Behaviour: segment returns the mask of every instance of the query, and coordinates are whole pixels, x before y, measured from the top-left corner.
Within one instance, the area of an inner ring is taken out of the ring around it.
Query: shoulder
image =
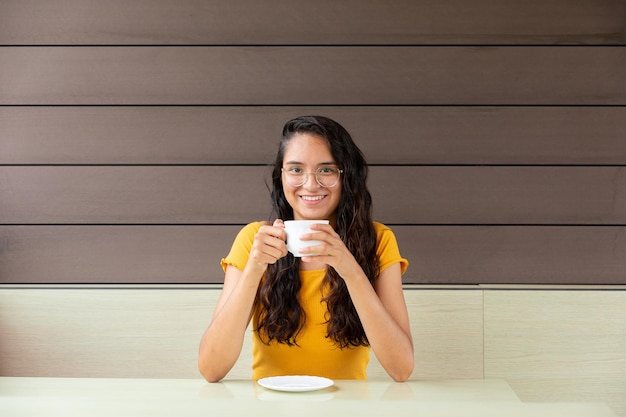
[[[237,235],[237,240],[253,240],[254,236],[259,230],[263,224],[260,222],[252,222],[242,227],[239,231]]]
[[[382,223],[375,221],[371,222],[373,223],[375,230],[379,233],[386,230],[391,230],[389,227]]]
[[[380,242],[382,239],[395,236],[391,228],[382,223],[373,221],[373,225],[377,236],[377,240]]]
[[[235,244],[239,244],[249,248],[251,247],[255,236],[258,232],[262,225],[262,222],[253,222],[248,224],[241,228],[237,235],[235,239]]]
[[[379,247],[388,245],[390,242],[396,245],[396,238],[394,233],[391,228],[382,223],[378,222],[373,222],[373,224],[377,239],[377,244]]]
[[[393,231],[387,226],[378,222],[373,222],[377,237],[377,253],[379,257],[381,265],[381,271],[394,263],[399,262],[401,266],[401,272],[404,273],[408,267],[409,261],[401,256],[400,251],[396,237]]]
[[[248,224],[241,228],[237,235],[227,256],[220,261],[224,272],[229,264],[234,266],[241,270],[243,270],[247,261],[251,249],[254,241],[254,237],[262,225],[260,222],[254,222]]]
[[[261,222],[251,222],[243,227],[240,231],[239,233],[241,234],[245,234],[254,236],[259,230],[261,228],[262,224]]]

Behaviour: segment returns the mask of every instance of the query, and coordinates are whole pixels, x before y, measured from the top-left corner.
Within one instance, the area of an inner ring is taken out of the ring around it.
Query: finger
[[[272,226],[266,225],[264,226],[263,226],[259,229],[259,233],[268,236],[284,241],[286,241],[286,232],[285,230],[283,225],[283,227],[277,226]]]
[[[280,227],[266,226],[259,232],[255,238],[258,242],[258,246],[266,247],[264,246],[275,248],[278,252],[277,258],[286,256],[287,252],[286,241],[286,233],[284,229]]]
[[[331,246],[325,243],[321,243],[318,245],[307,246],[300,249],[300,252],[303,256],[318,257],[323,255],[327,256],[331,254],[332,248]]]
[[[278,239],[268,236],[269,242],[263,239],[259,239],[253,247],[250,254],[250,257],[255,259],[258,263],[272,264],[287,254],[287,249],[283,242]]]
[[[278,260],[286,255],[281,249],[273,247],[268,246],[264,252],[264,258],[268,264],[273,264],[277,262]]]
[[[322,263],[327,264],[332,266],[334,260],[335,260],[332,256],[328,255],[315,255],[311,256],[304,256],[300,257],[300,261],[307,263]]]
[[[318,241],[323,242],[330,245],[337,245],[340,241],[339,237],[335,235],[327,233],[326,231],[317,231],[319,232],[308,233],[301,236],[301,240],[306,241],[310,241],[314,240]]]
[[[313,230],[322,230],[330,232],[334,232],[334,228],[329,224],[325,223],[314,223],[310,225],[310,229]]]
[[[340,238],[338,234],[331,225],[327,224],[312,224],[310,227],[311,230],[314,231],[324,232],[336,238]]]
[[[284,241],[286,241],[287,237],[284,223],[282,219],[276,219],[273,224],[274,228],[280,230],[274,236]]]

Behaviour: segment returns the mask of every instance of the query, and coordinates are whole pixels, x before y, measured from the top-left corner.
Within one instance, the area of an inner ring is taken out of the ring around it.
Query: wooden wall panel
[[[388,167],[373,169],[371,183],[372,195],[376,202],[374,212],[383,222],[409,224],[602,224],[623,223],[626,215],[626,173],[622,167],[412,167]]]
[[[269,218],[269,193],[263,189],[263,180],[257,177],[267,168],[204,167],[23,167],[20,173],[16,167],[11,167],[5,175],[7,187],[3,191],[3,203],[4,223],[179,223],[231,223],[254,214],[252,218]],[[20,213],[15,221],[11,220],[9,212]],[[226,193],[233,189],[237,189],[237,193]],[[249,204],[251,198],[256,202],[253,206]],[[4,206],[4,201],[13,206]]]
[[[411,331],[414,343],[415,366],[411,379],[415,380],[432,379],[444,379],[483,378],[483,316],[483,293],[474,288],[454,289],[430,289],[422,290],[408,286],[404,292],[411,325]],[[386,373],[373,353],[368,370],[368,378],[387,377]]]
[[[484,294],[485,308],[484,324],[485,328],[485,378],[505,378],[523,401],[605,401],[620,415],[626,415],[626,362],[624,358],[626,347],[626,291],[494,291],[486,290]]]
[[[622,226],[609,227],[541,226],[397,226],[393,228],[396,233],[404,255],[409,258],[411,265],[406,275],[407,282],[435,284],[440,283],[451,284],[464,283],[559,284],[625,284],[624,272],[626,268],[626,228]]]
[[[197,350],[201,335],[209,324],[220,290],[218,286],[137,288],[132,286],[89,288],[79,286],[74,288],[0,288],[0,376],[200,378],[197,368]],[[483,378],[482,292],[475,290],[431,290],[422,291],[410,290],[405,291],[415,345],[415,370],[412,379],[444,379]],[[247,336],[238,362],[228,375],[227,379],[249,379],[251,375],[251,340]],[[389,378],[373,354],[367,373],[370,377]]]
[[[459,0],[436,2],[426,0],[368,1],[351,0],[339,2],[327,0],[313,2],[302,0],[285,2],[278,0],[263,1],[243,0],[197,2],[193,0],[111,0],[104,2],[93,0],[4,0],[0,5],[0,39],[6,44],[298,44],[518,44],[599,44],[625,43],[626,8],[622,1],[606,0],[575,2],[564,0],[539,1]]]
[[[362,47],[358,46],[318,47],[221,47],[0,47],[0,104],[9,105],[33,104],[44,105],[75,104],[204,104],[220,105],[313,104],[319,105],[342,104],[409,104],[449,105],[454,104],[576,104],[626,104],[626,49],[619,47],[498,47],[480,48],[458,47]]]
[[[230,166],[68,166],[49,166],[21,167],[0,167],[0,224],[101,224],[122,223],[157,224],[161,223],[244,224],[252,220],[267,220],[270,216],[270,198],[265,184],[271,172],[270,167]],[[376,220],[393,224],[612,224],[626,223],[626,170],[622,167],[492,167],[376,166],[371,168],[371,190],[375,202],[374,211]]]
[[[626,163],[626,107],[500,107],[470,106],[435,107],[407,106],[308,107],[304,106],[164,107],[46,107],[0,107],[0,164],[248,164],[271,163],[274,158],[281,129],[286,120],[305,114],[327,115],[340,121],[351,133],[371,164],[554,164],[601,165]]]
[[[203,269],[207,259],[218,259],[234,237],[223,233],[270,214],[264,180],[284,120],[303,113],[327,114],[346,125],[373,164],[371,181],[376,219],[398,227],[402,245],[421,265],[407,275],[407,282],[505,282],[626,283],[622,274],[626,141],[626,2],[610,0],[590,2],[501,0],[366,2],[301,2],[234,0],[230,2],[153,0],[99,2],[95,0],[7,0],[0,3],[0,228],[1,281],[6,282],[197,282],[222,278],[217,264],[213,273]]]
[[[223,272],[220,266],[220,259],[227,254],[240,226],[36,226],[0,226],[0,282],[9,283],[218,283],[223,281]]]
[[[221,283],[224,277],[219,262],[228,252],[240,225],[221,226],[0,226],[0,283]],[[626,267],[626,227],[584,226],[398,226],[391,226],[398,239],[402,255],[410,260],[410,266],[403,278],[406,284],[464,284],[487,283],[552,284],[623,284]]]
[[[593,290],[574,287],[549,290],[495,289],[484,287],[445,288],[409,287],[405,292],[415,346],[416,369],[411,379],[473,378],[505,378],[524,402],[578,401],[606,402],[620,415],[625,413],[623,352],[625,343],[624,288]],[[219,293],[219,286],[58,286],[1,286],[0,294],[0,375],[7,376],[199,378],[196,368],[197,344],[208,323]],[[227,378],[250,378],[250,343],[247,339],[239,360]],[[368,370],[371,377],[385,375],[374,358]]]
[[[165,378],[201,378],[197,368],[197,355],[200,338],[209,323],[219,292],[215,290],[151,289],[116,288],[84,289],[0,289],[0,350],[2,358],[0,362],[0,375],[7,376],[107,377]],[[249,372],[240,377],[251,378]]]
[[[271,171],[268,167],[249,167],[229,166],[225,167],[129,166],[75,166],[69,167],[0,167],[4,179],[0,199],[0,223],[86,224],[101,223],[108,224],[137,223],[141,224],[184,223],[233,223],[244,224],[252,220],[267,220],[270,216],[270,197],[264,181]]]

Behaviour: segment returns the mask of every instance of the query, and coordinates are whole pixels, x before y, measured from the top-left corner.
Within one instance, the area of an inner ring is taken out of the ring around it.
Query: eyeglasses
[[[341,174],[343,170],[331,167],[323,167],[319,168],[314,172],[304,172],[301,167],[293,166],[295,167],[282,168],[282,171],[285,175],[285,180],[290,186],[297,187],[304,185],[308,180],[308,174],[314,174],[317,183],[322,187],[328,188],[333,187],[338,183]]]

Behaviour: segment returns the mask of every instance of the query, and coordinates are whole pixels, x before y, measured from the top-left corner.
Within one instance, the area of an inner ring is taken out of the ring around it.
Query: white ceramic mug
[[[289,220],[284,222],[287,238],[287,248],[295,257],[308,256],[315,256],[315,254],[301,254],[300,251],[304,247],[320,245],[322,242],[314,240],[306,241],[299,240],[303,234],[307,234],[313,231],[309,228],[313,224],[329,224],[329,220]]]

